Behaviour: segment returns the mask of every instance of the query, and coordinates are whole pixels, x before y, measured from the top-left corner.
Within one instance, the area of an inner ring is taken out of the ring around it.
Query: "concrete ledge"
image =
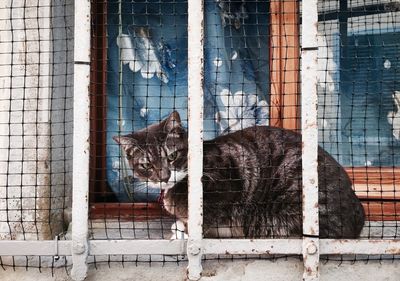
[[[205,261],[202,281],[266,281],[296,281],[301,280],[303,271],[302,266],[302,261],[291,257],[290,259],[273,261],[263,260],[229,261]],[[162,265],[162,263],[153,263],[150,268],[149,263],[139,263],[136,267],[134,263],[125,263],[123,267],[121,263],[107,263],[97,264],[97,269],[91,264],[86,281],[106,281],[113,280],[118,281],[129,280],[158,281],[156,280],[171,281],[181,281],[185,279],[186,269],[186,262],[181,262],[178,264],[173,262]],[[325,264],[320,263],[320,281],[351,280],[376,281],[378,280],[393,281],[398,281],[398,273],[400,270],[400,261],[371,261],[367,263],[363,262],[342,262],[342,263],[331,261]],[[28,271],[24,268],[17,268],[15,271],[10,267],[0,271],[0,280],[5,281],[12,281],[16,280],[33,281],[39,280],[44,281],[64,281],[71,280],[64,268],[60,268],[54,269],[54,276],[52,276],[51,269],[41,269],[42,273],[37,269],[30,268]]]

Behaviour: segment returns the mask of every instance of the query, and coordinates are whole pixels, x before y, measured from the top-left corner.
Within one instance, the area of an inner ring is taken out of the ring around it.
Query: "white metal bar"
[[[302,254],[303,239],[259,239],[255,240],[241,239],[226,239],[222,240],[204,239],[203,244],[204,248],[202,253],[207,254],[279,254]],[[320,246],[319,253],[325,255],[348,254],[359,254],[374,255],[379,254],[400,255],[400,239],[382,240],[375,239],[361,240],[344,240],[322,239],[318,241]]]
[[[303,0],[302,5],[302,31],[301,78],[301,97],[302,113],[301,117],[302,141],[303,146],[302,155],[303,207],[303,256],[304,266],[303,281],[319,280],[319,274],[318,270],[319,260],[319,241],[318,237],[319,233],[318,188],[318,165],[317,161],[318,147],[317,105],[317,53],[318,49],[317,36],[318,15],[317,10],[317,0]]]
[[[89,90],[90,82],[90,0],[83,0],[79,1],[75,1],[74,38],[74,94],[73,105],[74,111],[73,122],[73,185],[72,208],[72,258],[73,266],[71,274],[72,278],[77,281],[85,279],[87,272],[87,266],[86,262],[88,254],[88,208],[89,174],[89,152],[90,122],[89,118],[90,108]]]
[[[38,241],[0,241],[0,256],[55,256],[57,255],[62,256],[71,256],[71,241],[65,240],[58,240],[60,241],[52,240]]]
[[[204,5],[203,0],[189,0],[188,3],[188,125],[189,129],[188,136],[188,182],[189,186],[188,205],[188,233],[189,235],[187,251],[189,263],[188,266],[188,277],[191,281],[200,279],[202,270],[201,262],[202,250],[202,227],[203,219],[202,215],[203,211],[203,191],[201,179],[203,172],[203,51],[204,29],[203,25],[204,13]]]
[[[203,254],[226,254],[230,255],[243,254],[298,254],[298,255],[302,254],[302,239],[233,239],[225,239],[221,240],[217,239],[203,239]]]
[[[90,245],[90,255],[109,255],[128,254],[141,255],[139,254],[150,255],[186,255],[186,247],[187,241],[182,239],[177,240],[93,240],[89,241]]]
[[[388,240],[384,239],[352,240],[344,240],[324,239],[320,241],[320,254],[359,254],[378,255],[382,254],[395,255],[400,255],[400,239],[392,239]]]
[[[233,255],[242,254],[302,254],[303,239],[260,239],[254,240],[250,239],[203,239],[203,254],[229,254]],[[117,254],[136,255],[144,254],[151,255],[184,255],[186,251],[187,240],[89,240],[89,255],[119,255]],[[400,239],[346,240],[320,239],[320,255],[335,254],[355,254],[378,255],[382,254],[393,255],[400,255]],[[58,241],[58,254],[55,246],[57,242],[53,240],[39,241],[5,241],[0,241],[0,256],[23,256],[30,255],[53,256],[57,255],[70,257],[71,253],[72,240],[62,240]]]

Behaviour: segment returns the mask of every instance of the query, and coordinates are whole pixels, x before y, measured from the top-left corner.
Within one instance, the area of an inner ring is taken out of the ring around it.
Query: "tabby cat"
[[[255,238],[298,237],[302,235],[302,175],[301,152],[301,135],[289,130],[265,126],[255,126],[221,136],[204,142],[203,185],[203,230],[205,238]],[[188,145],[187,134],[181,123],[180,116],[174,111],[171,115],[159,123],[127,135],[114,137],[115,141],[123,147],[135,177],[142,181],[157,185],[164,191],[163,204],[167,211],[177,217],[179,224],[186,226],[188,215],[187,155]],[[318,155],[320,238],[355,238],[359,236],[364,224],[365,214],[362,206],[352,189],[350,180],[345,171],[337,161],[320,147]]]

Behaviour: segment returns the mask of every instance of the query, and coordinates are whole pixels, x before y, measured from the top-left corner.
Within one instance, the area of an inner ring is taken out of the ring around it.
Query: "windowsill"
[[[159,203],[150,203],[95,203],[91,204],[90,209],[90,219],[119,219],[125,221],[134,221],[138,222],[147,221],[155,219],[161,219],[172,218],[172,216],[163,209]]]
[[[96,203],[91,205],[90,210],[90,218],[93,220],[116,220],[119,222],[147,222],[155,220],[158,221],[174,221],[173,217],[169,214],[157,203]],[[396,221],[400,220],[400,200],[386,199],[382,199],[382,196],[377,197],[367,196],[369,197],[358,196],[360,197],[366,213],[366,221]]]

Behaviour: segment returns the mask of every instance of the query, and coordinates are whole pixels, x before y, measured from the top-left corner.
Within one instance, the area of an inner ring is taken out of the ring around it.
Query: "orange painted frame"
[[[300,45],[299,30],[300,26],[299,21],[299,2],[296,0],[271,0],[270,5],[270,102],[270,125],[295,130],[300,130]]]

